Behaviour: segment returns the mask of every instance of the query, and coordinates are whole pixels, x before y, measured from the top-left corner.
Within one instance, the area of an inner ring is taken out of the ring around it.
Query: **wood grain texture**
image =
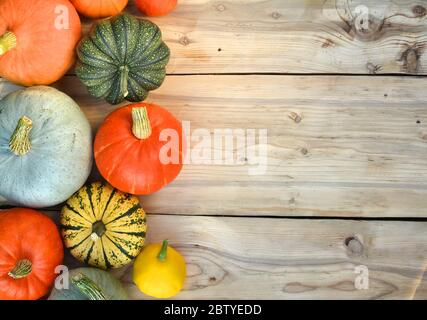
[[[215,129],[268,129],[268,166],[264,175],[250,175],[248,170],[255,167],[256,153],[253,157],[234,147],[235,156],[243,162],[238,165],[187,165],[174,183],[154,195],[141,197],[143,207],[148,213],[148,242],[159,242],[166,238],[183,253],[188,264],[188,278],[183,292],[175,298],[183,299],[427,299],[427,222],[319,219],[315,217],[364,217],[427,218],[427,117],[425,80],[417,77],[317,76],[256,76],[249,73],[344,73],[365,74],[396,73],[416,75],[427,74],[427,56],[425,51],[427,38],[426,1],[401,0],[385,1],[363,0],[180,0],[179,7],[168,16],[150,19],[159,25],[172,52],[167,79],[162,87],[150,94],[148,101],[163,105],[181,119],[191,123],[191,134],[204,129],[211,138]],[[88,117],[95,132],[107,114],[117,108],[91,97],[70,70],[70,75],[53,85],[75,99]],[[149,299],[132,284],[132,265],[111,272],[123,281],[132,299]],[[369,290],[355,289],[356,266],[366,266],[369,271]],[[0,97],[19,87],[0,80]],[[65,262],[70,267],[81,266],[67,251]],[[311,219],[271,218],[261,216],[307,216]],[[246,75],[194,75],[200,73],[237,73]],[[365,7],[369,10],[368,26],[362,22]],[[95,167],[90,181],[101,179]],[[131,1],[127,11],[139,15]],[[91,21],[83,19],[85,33],[90,27]],[[57,221],[59,213],[51,211],[47,214]],[[193,135],[192,146],[196,145],[200,136]],[[249,151],[257,149],[251,145]]]
[[[176,299],[366,299],[427,299],[427,290],[423,277],[427,261],[427,222],[394,222],[335,220],[312,220],[245,218],[168,216],[148,215],[148,242],[158,242],[168,237],[171,244],[184,254],[187,264],[188,276],[184,291],[178,295]],[[132,266],[112,272],[125,283],[132,299],[147,299],[132,282]],[[360,265],[367,266],[369,274],[369,290],[357,290],[354,285],[356,277],[355,268]]]
[[[427,111],[425,104],[427,95],[424,79],[403,77],[272,76],[169,76],[161,88],[150,95],[149,100],[164,106],[182,120],[191,121],[192,151],[199,141],[198,129],[205,128],[213,140],[214,129],[268,129],[267,151],[268,165],[265,174],[250,175],[248,169],[256,167],[257,147],[249,146],[247,150],[255,150],[254,157],[234,149],[235,160],[238,155],[247,159],[240,165],[202,165],[193,163],[185,166],[181,175],[170,185],[156,194],[141,198],[145,208],[149,213],[305,216],[390,217],[426,217],[427,195]],[[67,76],[55,86],[72,96],[81,106],[96,130],[107,114],[116,108],[88,96],[85,89],[74,76]],[[91,179],[98,180],[99,176],[95,171]],[[212,154],[216,147],[212,141]]]
[[[312,73],[351,73],[362,74],[385,73],[427,74],[427,55],[425,51],[427,40],[427,20],[426,15],[427,1],[401,0],[304,0],[181,0],[176,10],[167,16],[159,18],[149,18],[159,25],[172,52],[171,61],[168,67],[168,73]],[[127,11],[137,15],[141,15],[131,2]],[[85,20],[85,31],[89,29],[91,21]]]
[[[181,216],[170,216],[150,214],[147,218],[147,243],[156,243],[168,238],[171,245],[183,254],[187,264],[187,279],[183,291],[174,298],[192,300],[203,299],[427,299],[427,222],[381,221],[366,221],[327,219],[257,218]],[[152,299],[139,291],[132,281],[132,263],[124,267],[109,271],[123,282],[132,299]],[[84,266],[66,250],[64,262],[70,269]],[[356,271],[366,267],[368,289],[357,289],[361,273]],[[58,223],[59,214],[55,211],[44,211]]]

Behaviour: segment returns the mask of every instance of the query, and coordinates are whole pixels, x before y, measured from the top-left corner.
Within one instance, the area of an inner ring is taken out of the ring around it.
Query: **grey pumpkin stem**
[[[17,38],[15,34],[9,31],[7,31],[1,36],[0,37],[0,56],[1,56],[10,50],[16,47],[17,45]]]
[[[128,86],[129,68],[125,65],[120,67],[121,74],[120,79],[120,91],[124,98],[125,98],[129,95]]]
[[[31,148],[31,143],[29,137],[29,135],[33,125],[32,120],[25,116],[22,116],[19,120],[14,132],[11,137],[9,141],[9,145],[11,152],[18,156],[23,156],[29,152]]]
[[[102,290],[97,286],[98,285],[85,275],[81,273],[78,273],[71,278],[71,283],[77,287],[82,294],[90,300],[108,300],[107,298],[102,291]]]

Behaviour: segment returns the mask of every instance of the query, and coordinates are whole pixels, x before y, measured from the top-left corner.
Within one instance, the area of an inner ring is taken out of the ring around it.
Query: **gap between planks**
[[[181,76],[309,76],[321,76],[353,77],[398,77],[405,78],[403,77],[422,78],[426,78],[427,74],[410,74],[392,73],[370,74],[346,73],[299,73],[265,72],[246,72],[238,73],[240,72],[217,73],[199,73],[196,72],[192,73],[167,73],[166,76],[168,77]],[[63,76],[77,76],[74,72],[70,72]]]
[[[251,215],[235,215],[213,214],[187,214],[159,213],[161,212],[152,213],[146,212],[147,215],[170,216],[174,217],[178,216],[185,217],[199,217],[222,218],[227,218],[270,219],[279,219],[302,220],[329,220],[360,221],[384,221],[395,222],[400,221],[405,222],[427,222],[427,218],[403,217],[372,217],[354,216],[350,217],[334,216],[291,216],[283,215],[277,216],[261,215],[257,216]],[[62,210],[59,207],[55,208],[45,208],[37,209],[50,214],[58,213]],[[14,207],[9,205],[1,206],[0,204],[0,210],[9,208]]]

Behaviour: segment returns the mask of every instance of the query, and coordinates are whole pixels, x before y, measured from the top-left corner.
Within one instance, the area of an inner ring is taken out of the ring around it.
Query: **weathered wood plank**
[[[306,220],[284,219],[169,216],[149,215],[148,242],[158,242],[166,238],[170,240],[171,244],[183,253],[188,264],[188,278],[183,292],[175,298],[180,299],[378,299],[427,299],[426,281],[423,275],[425,271],[427,258],[427,222],[394,222],[335,220]],[[132,266],[114,272],[126,284],[128,291],[133,299],[147,299],[131,281]],[[369,276],[369,288],[361,291],[354,286],[357,275],[354,269],[367,267]]]
[[[248,169],[257,167],[258,148],[251,145],[238,150],[249,152],[239,154],[233,144],[234,157],[247,158],[241,165],[203,165],[192,163],[186,166],[176,181],[156,194],[142,198],[146,209],[149,213],[255,215],[402,217],[426,217],[427,195],[427,117],[425,81],[420,78],[387,77],[283,76],[169,76],[161,88],[150,95],[149,100],[165,106],[182,120],[190,121],[193,151],[199,140],[200,129],[205,128],[213,141],[214,129],[268,129],[267,149],[268,165],[264,174],[251,175]],[[88,96],[85,89],[74,76],[68,76],[55,85],[76,99],[96,129],[110,111],[116,108]],[[212,141],[210,153],[216,148]],[[255,150],[254,156],[248,153]],[[93,179],[99,178],[95,173]]]
[[[210,0],[182,0],[176,10],[168,16],[151,19],[161,27],[165,39],[172,51],[171,61],[168,67],[169,73],[289,73],[355,73],[359,74],[388,73],[427,74],[427,56],[425,52],[427,37],[426,1],[404,0],[383,1],[365,0],[312,0],[308,1],[292,0],[230,0],[226,1]],[[135,14],[139,14],[132,2],[127,11]],[[85,31],[89,29],[91,21],[85,20]]]
[[[338,220],[334,219],[312,219],[264,218],[168,216],[150,214],[148,218],[147,243],[159,242],[166,239],[183,254],[187,263],[187,280],[183,291],[175,298],[192,300],[199,299],[427,299],[427,222]],[[124,283],[132,299],[151,299],[139,291],[132,281],[132,264],[110,272]],[[64,264],[71,269],[82,266],[66,249]],[[57,222],[58,212],[45,212]],[[369,285],[367,289],[361,289],[361,284]],[[359,276],[363,274],[369,276],[363,280]]]

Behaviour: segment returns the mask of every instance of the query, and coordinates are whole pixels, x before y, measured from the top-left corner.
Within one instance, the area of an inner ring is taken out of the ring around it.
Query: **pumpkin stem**
[[[135,137],[139,139],[146,139],[150,137],[152,133],[152,131],[150,121],[148,117],[148,112],[146,107],[138,107],[132,109],[132,114],[133,124],[132,131]]]
[[[71,280],[72,284],[76,286],[82,294],[90,300],[107,300],[106,296],[104,294],[100,288],[99,288],[95,282],[90,279],[85,275],[81,273],[77,273],[79,274],[74,275]]]
[[[8,51],[16,47],[17,45],[17,38],[15,34],[9,31],[8,31],[1,36],[0,37],[0,56],[2,55]]]
[[[163,262],[166,261],[167,255],[168,244],[168,240],[164,240],[162,244],[161,250],[160,251],[157,257],[159,261]]]
[[[29,134],[32,128],[32,120],[25,116],[22,116],[19,120],[15,130],[11,137],[9,141],[9,145],[10,149],[15,155],[19,156],[23,156],[28,153],[31,148],[31,142],[30,144]]]
[[[12,270],[7,274],[14,279],[19,279],[24,278],[29,275],[32,271],[32,262],[27,259],[21,259],[23,260],[19,260],[13,270]]]
[[[120,92],[122,93],[124,98],[126,98],[127,97],[129,93],[128,88],[128,83],[129,69],[126,65],[120,67],[121,74],[120,81]]]
[[[106,226],[105,225],[102,221],[96,221],[92,226],[92,231],[93,237],[98,238],[102,237],[106,230]]]

